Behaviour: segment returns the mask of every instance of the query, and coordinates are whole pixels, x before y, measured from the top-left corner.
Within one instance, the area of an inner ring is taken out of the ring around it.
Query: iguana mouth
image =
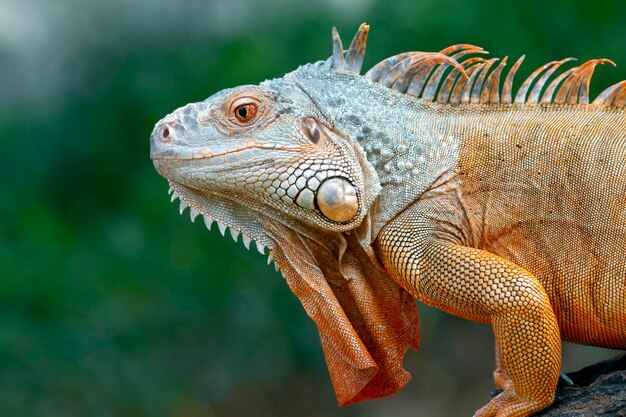
[[[169,147],[162,149],[160,153],[152,157],[153,160],[210,160],[215,159],[215,162],[221,162],[225,161],[227,155],[234,155],[239,159],[247,159],[258,155],[263,150],[273,150],[277,149],[284,150],[295,150],[295,148],[289,147],[280,147],[275,144],[265,144],[249,143],[241,145],[235,144],[227,146],[223,145],[219,145],[206,149],[178,149],[174,147]]]

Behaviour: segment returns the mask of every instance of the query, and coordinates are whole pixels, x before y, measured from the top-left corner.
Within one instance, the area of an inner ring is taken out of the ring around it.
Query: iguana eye
[[[252,103],[247,103],[238,105],[234,109],[234,116],[239,122],[246,123],[252,120],[256,116],[258,108],[256,104]]]

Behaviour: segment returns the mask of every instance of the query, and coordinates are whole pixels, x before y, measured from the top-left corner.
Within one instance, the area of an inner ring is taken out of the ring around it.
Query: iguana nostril
[[[340,177],[333,177],[323,182],[319,188],[316,197],[317,204],[320,210],[327,218],[340,223],[346,222],[354,218],[358,211],[358,201],[356,188],[347,179]]]
[[[167,140],[169,138],[170,134],[170,132],[168,128],[163,129],[163,130],[161,135],[163,139]]]

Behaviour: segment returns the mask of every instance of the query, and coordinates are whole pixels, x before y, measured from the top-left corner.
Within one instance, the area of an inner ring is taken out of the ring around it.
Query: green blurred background
[[[592,93],[626,77],[626,6],[623,0],[589,2],[580,0],[510,2],[435,0],[325,0],[298,3],[285,0],[176,1],[114,0],[106,2],[71,0],[0,0],[0,342],[0,416],[16,416],[207,417],[218,416],[467,416],[489,399],[494,341],[490,329],[421,306],[423,347],[407,356],[406,365],[415,378],[399,395],[339,409],[336,404],[315,328],[278,273],[265,264],[265,258],[178,215],[178,207],[169,203],[166,181],[156,175],[148,156],[148,137],[156,120],[187,102],[198,101],[223,88],[278,77],[304,63],[326,58],[331,52],[330,27],[336,25],[347,43],[362,20],[372,24],[366,68],[390,55],[409,50],[438,50],[455,42],[481,45],[497,56],[527,54],[523,75],[547,61],[564,57],[611,57],[620,68],[599,67],[592,83]],[[567,345],[564,370],[572,370],[615,352]]]

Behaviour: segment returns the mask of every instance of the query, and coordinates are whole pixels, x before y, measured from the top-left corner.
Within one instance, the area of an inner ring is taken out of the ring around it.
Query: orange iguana
[[[474,45],[456,45],[435,53],[411,52],[390,57],[359,76],[369,27],[363,24],[346,52],[334,28],[332,58],[303,66],[281,78],[221,91],[202,102],[185,105],[157,123],[151,137],[151,156],[158,172],[169,180],[173,199],[181,197],[181,212],[189,205],[192,219],[201,214],[209,229],[215,221],[223,235],[228,227],[235,241],[241,233],[246,248],[254,239],[261,254],[267,249],[318,329],[339,405],[393,394],[410,379],[401,366],[406,349],[418,347],[418,312],[413,298],[460,317],[491,324],[497,340],[495,382],[503,391],[477,412],[476,416],[527,416],[552,404],[561,364],[561,340],[619,349],[626,348],[626,200],[626,80],[608,88],[589,104],[589,82],[596,65],[611,61],[596,59],[565,71],[557,71],[571,59],[551,62],[534,71],[513,94],[513,80],[522,58],[504,75],[505,60],[465,57],[485,52]]]

